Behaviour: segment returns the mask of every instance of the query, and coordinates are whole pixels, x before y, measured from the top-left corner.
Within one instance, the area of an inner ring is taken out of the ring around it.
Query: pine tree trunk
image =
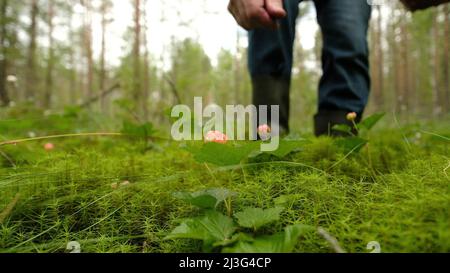
[[[1,23],[0,30],[0,44],[1,48],[0,55],[0,105],[5,106],[9,105],[10,100],[8,95],[8,91],[6,87],[6,75],[8,64],[6,45],[6,37],[7,33],[6,28],[7,21],[6,17],[7,15],[6,13],[8,5],[8,0],[2,0],[0,8]]]
[[[141,93],[141,81],[140,62],[140,58],[141,52],[140,54],[141,40],[141,22],[140,18],[141,16],[141,12],[140,8],[141,0],[134,0],[134,13],[135,11],[134,18],[134,35],[133,58],[134,67],[133,78],[133,98],[136,106],[140,105]]]
[[[149,111],[148,107],[150,91],[150,74],[149,65],[150,67],[149,60],[149,55],[148,40],[147,36],[148,32],[148,19],[147,17],[148,15],[146,11],[147,0],[144,0],[143,3],[144,30],[143,35],[144,51],[145,49],[144,56],[144,84],[143,88],[142,109],[144,118],[146,121],[149,117]]]
[[[82,4],[83,4],[85,8],[84,21],[84,46],[85,50],[86,68],[86,81],[85,92],[87,97],[92,97],[94,94],[94,64],[93,60],[92,37],[92,25],[91,10],[92,12],[91,4],[91,0],[82,0]]]
[[[0,25],[1,23],[0,30],[0,44],[1,48],[0,55],[0,103],[3,107],[9,105],[10,101],[7,91],[6,83],[7,71],[7,52],[6,48],[7,24],[7,14],[8,0],[1,0],[0,13],[1,18]]]
[[[243,103],[241,93],[242,93],[241,88],[241,65],[239,53],[240,53],[240,35],[239,31],[237,31],[236,42],[236,54],[234,60],[234,79],[235,99],[235,103],[238,104]]]
[[[378,5],[377,8],[378,13],[377,26],[377,76],[378,82],[377,84],[378,88],[376,96],[376,103],[378,108],[382,106],[383,102],[384,77],[383,69],[384,65],[383,58],[384,58],[383,53],[382,39],[383,35],[382,22],[382,18],[381,5]]]
[[[444,50],[443,79],[444,89],[443,91],[445,92],[443,97],[445,102],[445,109],[446,113],[450,113],[450,87],[449,76],[450,78],[449,72],[450,52],[449,54],[450,46],[449,48],[450,38],[450,32],[449,7],[450,4],[446,4],[443,9],[444,13]]]
[[[77,90],[77,65],[75,59],[75,34],[76,36],[74,29],[74,18],[73,14],[74,12],[73,7],[70,11],[70,13],[68,21],[68,26],[70,37],[70,41],[73,46],[69,47],[70,53],[69,51],[70,65],[71,65],[70,80],[69,93],[70,103],[75,103],[77,98],[76,94]]]
[[[440,115],[441,111],[442,111],[441,106],[440,99],[441,101],[440,94],[440,79],[439,75],[440,71],[439,66],[440,60],[440,56],[439,43],[440,41],[439,30],[438,11],[436,7],[434,12],[433,35],[434,52],[433,53],[433,90],[433,102],[434,106],[433,113],[436,115]]]
[[[44,107],[47,109],[51,107],[51,103],[53,92],[53,78],[54,56],[54,37],[53,39],[54,23],[53,21],[54,17],[54,5],[53,0],[48,0],[48,29],[49,27],[48,36],[48,56],[47,63],[46,82],[46,86],[44,94]]]
[[[106,15],[107,9],[106,5],[106,0],[102,0],[101,11],[101,28],[102,36],[101,43],[100,64],[99,85],[99,89],[102,93],[105,89],[106,71],[105,63],[106,45],[106,30],[107,24]],[[105,110],[105,97],[102,97],[100,101],[102,111],[103,110]]]
[[[32,0],[31,5],[31,9],[30,16],[31,22],[29,28],[29,35],[30,39],[29,43],[27,61],[27,72],[26,85],[25,98],[28,100],[32,100],[36,96],[37,92],[36,88],[37,84],[36,67],[36,59],[37,41],[38,17],[39,11],[38,0]]]

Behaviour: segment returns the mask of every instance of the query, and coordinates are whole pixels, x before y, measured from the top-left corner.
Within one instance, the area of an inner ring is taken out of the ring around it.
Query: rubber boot
[[[252,77],[253,95],[253,103],[257,108],[261,105],[268,105],[268,124],[271,121],[270,108],[271,105],[279,105],[280,114],[280,135],[288,134],[289,130],[289,123],[290,101],[289,95],[290,87],[290,79],[285,77],[279,77],[267,75],[262,76],[256,76]],[[258,120],[259,123],[259,117]]]
[[[347,116],[350,111],[336,110],[332,110],[326,111],[322,110],[314,117],[315,129],[315,134],[317,137],[321,136],[344,137],[348,137],[353,136],[358,134],[358,132],[354,125],[352,121],[347,120]],[[332,129],[335,125],[339,125],[344,124],[350,126],[352,129],[352,134]],[[361,115],[358,115],[358,118],[354,122],[359,123],[361,119],[360,118]]]

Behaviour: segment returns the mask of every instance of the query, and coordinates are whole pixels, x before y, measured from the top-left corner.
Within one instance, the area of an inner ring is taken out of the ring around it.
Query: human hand
[[[229,4],[228,9],[235,19],[239,25],[248,30],[258,28],[265,28],[276,29],[278,26],[276,20],[286,17],[286,12],[283,7],[283,0],[230,0]]]

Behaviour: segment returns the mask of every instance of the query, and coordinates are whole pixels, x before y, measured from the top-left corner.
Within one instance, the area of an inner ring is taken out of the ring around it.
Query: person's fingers
[[[283,7],[283,0],[265,0],[265,7],[270,16],[274,19],[280,19],[285,17],[286,16],[286,12],[284,8]]]
[[[242,27],[247,30],[258,28],[262,28],[277,29],[277,23],[273,19],[264,6],[264,0],[259,3],[254,2],[230,1],[228,8],[229,11],[233,16],[238,24]]]
[[[236,5],[234,1],[230,1],[229,5],[228,6],[228,10],[230,13],[234,18],[238,25],[239,25],[245,29],[247,29],[247,27],[243,22],[241,13],[240,12],[239,13],[240,9],[236,7]]]
[[[264,8],[261,8],[257,10],[257,12],[251,17],[250,18],[251,24],[256,28],[265,28],[276,29],[277,25],[275,21],[273,20],[269,14]]]

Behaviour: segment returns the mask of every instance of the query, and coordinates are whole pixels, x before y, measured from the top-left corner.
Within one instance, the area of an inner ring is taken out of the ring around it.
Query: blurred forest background
[[[159,36],[153,35],[148,11],[154,0],[21,0],[0,0],[0,99],[4,116],[20,118],[32,113],[47,114],[84,109],[110,118],[126,115],[140,121],[150,121],[157,124],[169,124],[166,111],[178,103],[191,104],[194,96],[204,96],[205,103],[230,104],[249,104],[251,100],[251,88],[246,66],[246,33],[235,25],[216,25],[218,33],[224,28],[235,28],[237,33],[233,50],[223,49],[214,61],[206,54],[202,43],[194,37],[185,39],[172,34],[170,46],[164,46],[164,54],[155,54],[149,49],[150,45],[161,42]],[[371,47],[372,96],[369,111],[395,112],[399,117],[412,121],[416,119],[447,118],[450,111],[449,66],[449,5],[414,13],[408,12],[398,1],[384,1],[384,5],[374,7],[369,40]],[[293,72],[292,100],[294,120],[292,126],[298,130],[311,123],[312,115],[316,110],[317,87],[320,76],[321,42],[320,31],[316,31],[314,48],[305,49],[299,41],[295,45],[295,62]],[[110,49],[117,46],[107,38],[113,27],[112,22],[118,19],[110,12],[117,3],[126,1],[133,13],[122,36],[125,46],[117,50],[123,53],[118,62],[111,61]],[[300,22],[303,16],[315,14],[313,4],[308,1],[301,4]],[[182,28],[194,28],[189,21],[174,17],[161,16],[161,20],[173,20]],[[94,37],[93,28],[100,29],[100,37]],[[180,15],[187,10],[174,10]],[[169,9],[178,9],[174,2]],[[302,40],[302,33],[298,33],[297,40]],[[200,7],[203,1],[196,1]]]

